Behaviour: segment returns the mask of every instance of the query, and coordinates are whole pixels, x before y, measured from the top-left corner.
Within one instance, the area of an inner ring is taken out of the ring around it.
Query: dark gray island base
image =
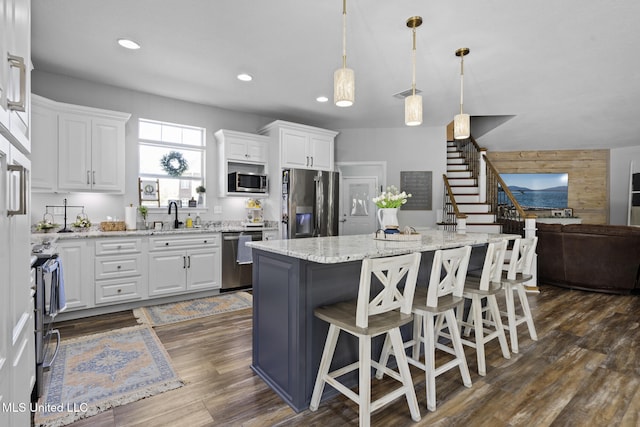
[[[353,299],[357,297],[362,257],[387,256],[418,251],[423,252],[418,280],[418,289],[427,287],[434,250],[442,248],[463,246],[469,244],[474,246],[470,268],[482,268],[486,242],[516,237],[511,235],[470,233],[463,237],[439,239],[435,244],[431,241],[421,244],[397,243],[390,245],[386,242],[374,243],[374,249],[363,247],[368,241],[359,239],[366,238],[372,240],[370,236],[352,236],[275,241],[253,242],[253,370],[298,413],[308,408],[328,329],[328,324],[314,317],[313,312],[316,307]],[[344,334],[339,339],[331,367],[342,366],[357,360],[358,355],[358,341]],[[372,355],[379,354],[384,340],[383,335],[372,343]],[[336,390],[326,386],[324,398],[335,394]],[[343,247],[336,249],[333,244],[342,245],[345,241],[349,242],[350,250]],[[357,370],[352,375],[353,386],[357,384]],[[410,326],[403,331],[409,335]],[[432,231],[441,236],[443,231]],[[352,248],[359,246],[356,254]]]

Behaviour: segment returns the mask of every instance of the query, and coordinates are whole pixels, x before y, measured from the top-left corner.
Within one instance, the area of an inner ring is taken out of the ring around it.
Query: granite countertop
[[[278,230],[277,226],[270,226],[256,227],[237,225],[228,225],[216,225],[199,228],[184,229],[152,230],[111,231],[106,232],[95,229],[91,229],[87,231],[75,231],[67,233],[59,233],[55,231],[44,233],[35,232],[31,234],[31,238],[32,242],[52,241],[52,242],[66,240],[88,238],[128,237],[167,235],[178,235],[204,233],[236,232],[249,231],[259,231]]]
[[[458,247],[469,245],[476,245],[508,239],[516,239],[519,235],[507,234],[479,233],[468,232],[464,234],[449,231],[437,230],[418,230],[423,239],[416,241],[387,241],[374,239],[373,234],[363,235],[341,236],[280,240],[260,241],[249,242],[245,244],[256,249],[319,263],[329,264],[361,260],[365,258],[390,256],[404,254],[418,251],[421,252]]]

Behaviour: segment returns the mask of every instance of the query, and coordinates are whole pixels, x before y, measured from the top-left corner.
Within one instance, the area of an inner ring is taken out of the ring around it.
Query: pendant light
[[[337,69],[334,74],[334,102],[336,106],[343,107],[348,107],[353,105],[355,98],[355,82],[354,71],[346,67],[346,0],[343,0],[343,35],[342,68]]]
[[[463,95],[464,57],[466,55],[470,52],[469,48],[461,48],[456,50],[455,55],[460,57],[461,61],[460,70],[460,114],[454,116],[454,139],[466,139],[470,137],[470,116],[463,113]]]
[[[422,124],[422,95],[416,95],[416,28],[422,24],[422,18],[419,16],[413,16],[408,19],[406,23],[407,27],[412,28],[412,95],[405,97],[405,124],[408,126],[417,126]]]

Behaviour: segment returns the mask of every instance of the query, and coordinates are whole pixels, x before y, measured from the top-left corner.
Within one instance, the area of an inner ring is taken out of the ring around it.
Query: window
[[[197,199],[196,187],[205,185],[205,129],[201,128],[144,119],[139,119],[139,177],[143,180],[159,180],[160,206],[167,206],[170,200],[181,200],[183,208],[188,206],[188,201],[192,198]],[[171,170],[179,166],[185,161],[187,166],[182,175],[170,174]],[[168,163],[169,168],[163,166],[162,159],[166,156],[171,159]]]

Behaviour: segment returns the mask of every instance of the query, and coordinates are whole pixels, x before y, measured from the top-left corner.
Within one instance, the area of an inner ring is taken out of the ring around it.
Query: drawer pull
[[[206,240],[204,240],[205,245],[208,241]]]
[[[169,242],[165,242],[165,246],[169,246]]]
[[[117,268],[118,270],[121,269],[121,265],[118,265]]]
[[[120,245],[118,245],[117,248],[119,250],[123,247]]]
[[[117,293],[121,293],[122,291],[123,290],[119,289],[118,288]]]

